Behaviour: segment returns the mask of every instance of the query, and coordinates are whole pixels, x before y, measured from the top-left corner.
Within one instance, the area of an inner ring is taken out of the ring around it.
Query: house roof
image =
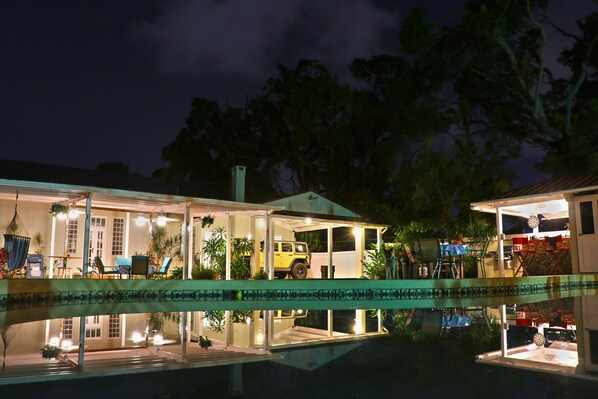
[[[290,230],[297,231],[310,231],[329,228],[327,227],[356,227],[380,229],[386,228],[389,226],[369,223],[356,213],[344,207],[329,200],[317,193],[310,191],[266,203],[265,205],[282,207],[283,209],[275,211],[273,217],[276,223]]]
[[[220,199],[227,199],[223,194],[210,187],[204,185],[192,184],[185,182],[149,177],[128,173],[112,172],[86,169],[27,162],[0,160],[0,178],[11,180],[34,181],[72,185],[119,189],[150,193]]]
[[[0,199],[13,200],[18,191],[19,200],[49,203],[58,202],[69,203],[79,206],[85,206],[85,196],[91,192],[93,207],[135,212],[161,212],[184,213],[187,206],[191,208],[191,214],[210,214],[214,215],[227,214],[261,214],[281,208],[264,205],[238,202],[223,199],[223,195],[208,187],[167,180],[134,175],[126,173],[117,173],[24,162],[0,160]]]
[[[276,212],[279,213],[300,216],[324,217],[328,219],[332,218],[345,219],[359,219],[361,216],[340,205],[335,203],[316,193],[310,191],[265,203],[266,205],[283,206],[285,210]]]
[[[568,210],[565,194],[578,194],[598,190],[598,175],[590,174],[584,176],[574,177],[560,177],[510,190],[510,191],[494,196],[486,200],[472,203],[472,209],[484,212],[495,213],[497,208],[501,208],[504,214],[525,217],[541,214],[548,219],[568,217]]]

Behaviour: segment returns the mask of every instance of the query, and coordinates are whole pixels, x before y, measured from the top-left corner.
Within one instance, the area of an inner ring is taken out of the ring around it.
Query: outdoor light
[[[162,227],[166,226],[167,221],[165,216],[163,215],[159,215],[157,219],[157,222],[156,222],[158,226]]]
[[[247,236],[247,239],[250,240],[252,239],[252,235],[250,232]]]
[[[65,220],[67,217],[67,215],[68,214],[60,212],[62,213],[59,213],[55,216],[60,220]]]
[[[257,223],[259,228],[264,228],[265,226],[265,221],[262,219],[258,219],[258,222]]]
[[[148,219],[142,216],[138,216],[136,219],[136,224],[138,227],[142,227],[147,223]]]
[[[132,333],[132,338],[131,338],[134,343],[139,343],[143,341],[145,339],[140,332],[136,331]]]
[[[58,347],[60,344],[60,338],[58,337],[52,337],[49,341],[49,345]]]
[[[312,218],[308,217],[306,217],[304,222],[306,223],[304,224],[311,225],[313,221],[312,222]]]
[[[263,333],[259,332],[258,333],[256,337],[256,340],[258,344],[263,344],[264,340],[264,336]]]
[[[73,342],[70,340],[63,340],[61,344],[61,348],[70,350],[73,345]]]
[[[154,345],[162,345],[164,341],[163,338],[164,337],[160,334],[155,334],[153,338]]]
[[[76,209],[77,208],[72,208],[69,210],[68,217],[71,219],[75,219],[77,218],[79,213],[78,212]]]

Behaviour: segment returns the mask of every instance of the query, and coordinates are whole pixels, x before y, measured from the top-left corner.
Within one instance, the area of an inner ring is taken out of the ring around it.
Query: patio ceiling
[[[274,214],[272,218],[275,224],[292,231],[299,232],[304,232],[320,230],[324,230],[329,227],[333,228],[342,227],[356,227],[376,229],[386,229],[388,226],[355,221],[345,221],[339,220],[299,217],[301,216],[278,215]]]

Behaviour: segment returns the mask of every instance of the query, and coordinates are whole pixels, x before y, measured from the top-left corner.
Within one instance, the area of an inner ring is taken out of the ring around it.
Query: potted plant
[[[47,344],[41,349],[42,358],[47,359],[52,359],[56,358],[62,353],[62,349],[56,346],[55,346]]]

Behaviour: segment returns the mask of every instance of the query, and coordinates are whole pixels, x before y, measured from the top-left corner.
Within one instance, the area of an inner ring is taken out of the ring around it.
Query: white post
[[[226,264],[225,269],[226,267],[225,279],[230,281],[231,277],[231,254],[232,230],[232,226],[231,217],[229,213],[227,213],[227,223],[226,246]]]
[[[499,206],[496,210],[496,216],[497,236],[498,246],[497,250],[498,258],[498,277],[505,277],[504,262],[504,251],[503,244],[505,237],[503,233],[502,210]]]
[[[263,252],[264,266],[263,264],[264,270],[268,275],[271,281],[274,277],[270,272],[269,256],[270,246],[269,237],[270,223],[269,218],[269,214],[266,211],[264,221],[264,237]]]
[[[127,212],[126,215],[125,221],[124,242],[124,257],[129,257],[129,250],[130,230],[130,212]]]
[[[51,237],[50,248],[49,269],[49,278],[52,279],[53,277],[53,260],[52,256],[56,255],[55,254],[56,229],[56,217],[54,214],[52,217],[52,226]]]
[[[274,277],[274,269],[275,271],[274,256],[274,222],[273,218],[269,218],[269,231],[268,236],[269,249],[268,253],[269,263],[269,274],[273,279]],[[273,323],[273,318],[272,321]]]
[[[86,279],[87,277],[89,262],[89,251],[90,231],[91,209],[91,193],[88,192],[86,200],[86,212],[85,217],[84,238],[83,263],[82,279]]]
[[[183,252],[183,279],[190,279],[191,277],[192,256],[190,256],[191,240],[191,223],[192,219],[190,213],[190,203],[186,204],[183,224],[182,228],[183,240],[182,246]]]
[[[504,358],[505,357],[507,356],[507,347],[508,349],[507,336],[508,324],[506,320],[506,305],[499,305],[500,316],[501,320],[501,328],[500,332],[501,344],[501,354]]]
[[[327,278],[331,279],[332,277],[333,259],[333,233],[332,226],[328,226],[327,231],[327,241],[328,261],[328,265]]]

